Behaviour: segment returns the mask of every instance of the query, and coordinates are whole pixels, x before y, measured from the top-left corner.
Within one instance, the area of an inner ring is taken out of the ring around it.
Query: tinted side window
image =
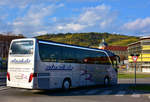
[[[79,50],[79,51],[78,55],[79,53],[78,57],[79,55],[78,59],[80,59],[82,63],[93,64],[101,64],[99,60],[99,58],[102,56],[98,54],[100,53],[98,52],[87,50]]]
[[[79,63],[96,64],[102,64],[109,65],[111,64],[106,54],[102,52],[91,51],[87,50],[79,49],[67,47],[58,46],[54,45],[45,44],[39,43],[39,54],[42,61],[53,62],[71,63]]]
[[[61,61],[61,57],[62,51],[61,47],[53,45],[39,43],[39,54],[42,61],[55,62],[60,62]]]
[[[69,63],[80,63],[80,59],[79,61],[77,54],[78,54],[78,49],[67,47],[62,47],[62,51],[63,51],[61,60],[64,62]]]
[[[102,52],[90,51],[85,51],[84,59],[84,63],[93,64],[99,64],[110,65],[111,64],[106,54]]]
[[[97,64],[95,63],[96,59],[96,53],[94,51],[90,51],[86,50],[84,52],[84,57],[83,55],[84,59],[84,63],[93,64]]]
[[[104,59],[103,59],[105,55],[103,52],[94,52],[93,55],[93,60],[95,64],[105,64],[104,61]]]
[[[103,53],[102,59],[101,60],[102,64],[108,65],[112,64],[111,63],[108,57],[105,53],[101,52]]]

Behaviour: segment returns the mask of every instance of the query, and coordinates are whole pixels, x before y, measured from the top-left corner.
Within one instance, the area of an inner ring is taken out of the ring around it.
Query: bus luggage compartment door
[[[39,73],[38,76],[38,88],[41,89],[49,89],[49,85],[50,81],[49,77],[49,73]]]

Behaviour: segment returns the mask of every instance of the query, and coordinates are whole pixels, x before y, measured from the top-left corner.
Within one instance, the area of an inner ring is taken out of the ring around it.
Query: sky
[[[41,35],[48,33],[55,33],[53,34],[62,33],[68,33],[68,32],[72,33],[95,32],[106,32],[110,33],[127,35],[132,36],[146,36],[150,35],[150,0],[0,0],[0,33],[6,33],[10,32],[14,34],[22,34],[27,37],[31,37]]]

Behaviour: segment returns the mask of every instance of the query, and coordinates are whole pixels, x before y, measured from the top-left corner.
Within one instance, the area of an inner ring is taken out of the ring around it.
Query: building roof
[[[150,36],[142,36],[144,37],[140,37],[139,41],[128,44],[128,47],[135,45],[140,44],[142,40],[150,40]]]
[[[145,37],[140,37],[140,40],[145,40],[150,39],[150,36],[143,36]]]
[[[118,51],[127,51],[127,48],[129,47],[125,46],[109,46],[105,47],[105,50]]]
[[[143,36],[139,38],[141,39],[146,38],[150,38],[150,34],[149,36]]]
[[[132,43],[128,44],[128,46],[132,46],[135,45],[140,44],[140,41],[139,41]]]

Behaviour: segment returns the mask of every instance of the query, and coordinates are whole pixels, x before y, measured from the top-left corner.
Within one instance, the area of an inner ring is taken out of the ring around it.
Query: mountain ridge
[[[133,36],[122,35],[118,34],[102,33],[91,32],[89,33],[66,33],[52,34],[48,34],[37,36],[36,37],[36,38],[44,40],[49,40],[57,42],[71,44],[83,46],[97,48],[101,42],[104,37],[106,43],[111,46],[115,46],[113,45],[120,46],[126,46],[131,43],[135,42],[139,40],[139,37]]]

